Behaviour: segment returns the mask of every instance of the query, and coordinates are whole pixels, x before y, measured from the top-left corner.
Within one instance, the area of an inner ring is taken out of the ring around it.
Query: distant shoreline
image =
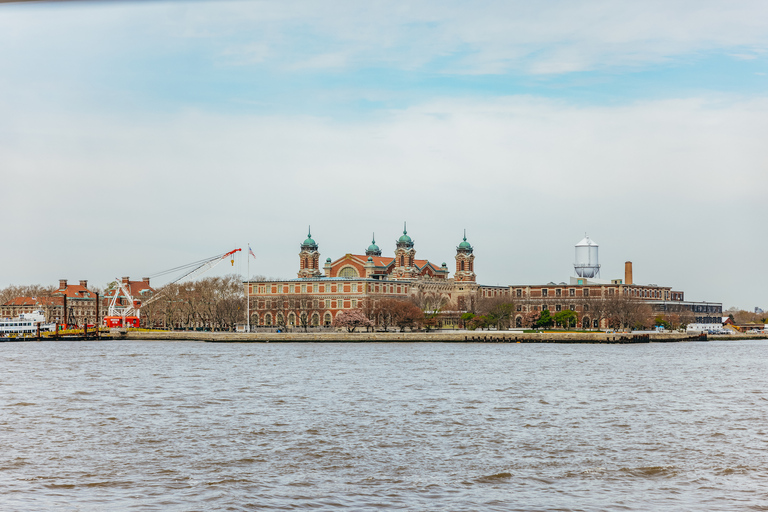
[[[466,342],[509,343],[590,343],[610,344],[662,342],[707,341],[685,333],[643,333],[645,334],[596,332],[590,333],[551,333],[547,332],[531,333],[524,333],[517,331],[474,331],[450,332],[405,332],[369,333],[363,332],[347,333],[343,332],[323,333],[238,333],[182,331],[161,331],[159,332],[130,332],[114,337],[127,340],[194,341],[225,343],[323,342],[447,342],[462,343]],[[709,335],[706,340],[727,339],[768,339],[768,335],[731,335],[715,336]]]

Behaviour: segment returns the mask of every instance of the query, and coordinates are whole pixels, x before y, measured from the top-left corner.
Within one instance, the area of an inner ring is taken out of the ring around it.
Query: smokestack
[[[67,285],[67,279],[60,279],[59,282],[59,289],[66,289]]]
[[[150,283],[150,278],[148,277],[143,277],[142,279],[143,283],[147,284],[148,286]]]
[[[629,285],[633,284],[633,276],[632,263],[631,261],[627,261],[626,263],[625,261],[625,284]]]
[[[80,280],[80,286],[84,287],[82,288],[87,288],[87,280]]]
[[[129,277],[122,277],[122,284],[127,285],[129,284]]]

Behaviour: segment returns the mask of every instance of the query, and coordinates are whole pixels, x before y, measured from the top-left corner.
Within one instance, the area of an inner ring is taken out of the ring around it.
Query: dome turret
[[[318,247],[316,242],[312,239],[311,234],[311,227],[308,231],[307,239],[301,244],[301,248],[304,249],[312,249],[317,250]]]
[[[404,223],[403,235],[398,239],[397,243],[397,247],[409,247],[407,248],[413,247],[414,243],[412,239],[407,234],[406,224]]]
[[[371,245],[367,248],[366,253],[367,256],[381,256],[382,253],[379,247],[376,245],[375,240],[375,233],[372,238],[372,240]]]
[[[457,251],[462,252],[472,253],[473,249],[471,245],[467,240],[466,235],[466,230],[464,230],[464,235],[463,240],[459,245],[458,244]]]

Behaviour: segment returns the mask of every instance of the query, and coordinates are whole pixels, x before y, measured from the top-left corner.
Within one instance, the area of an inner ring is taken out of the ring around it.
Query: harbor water
[[[207,343],[143,341],[0,343],[0,511],[88,511],[117,510],[167,511],[250,510],[620,510],[768,510],[768,341],[752,340],[624,345],[382,343]]]

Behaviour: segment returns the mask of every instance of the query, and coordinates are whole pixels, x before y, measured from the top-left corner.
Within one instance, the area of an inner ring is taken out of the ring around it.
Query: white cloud
[[[590,70],[644,66],[667,61],[694,57],[704,52],[716,52],[741,58],[763,55],[768,48],[768,3],[761,0],[747,0],[738,2],[693,0],[629,2],[601,0],[575,2],[561,1],[533,4],[527,1],[443,2],[358,2],[350,0],[330,2],[209,2],[96,5],[88,3],[42,8],[27,7],[8,10],[0,21],[0,37],[7,43],[26,39],[33,46],[57,40],[67,48],[75,47],[87,55],[110,49],[117,45],[166,52],[190,43],[210,48],[227,63],[270,65],[280,69],[331,68],[382,65],[403,69],[417,69],[429,64],[443,72],[472,74],[518,72],[548,75]]]

